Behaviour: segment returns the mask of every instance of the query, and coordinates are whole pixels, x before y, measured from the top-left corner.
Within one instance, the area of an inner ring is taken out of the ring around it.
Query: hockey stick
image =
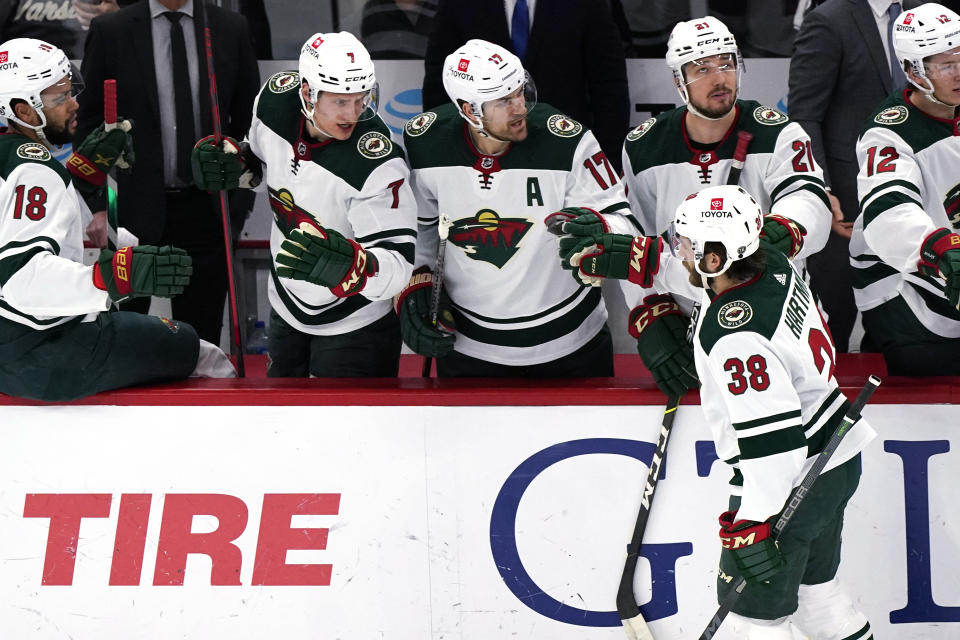
[[[232,233],[231,229],[229,209],[225,190],[218,191],[224,241],[228,282],[228,291],[230,310],[230,326],[231,350],[236,359],[238,377],[245,378],[244,357],[240,330],[236,286],[233,265]],[[221,123],[212,48],[211,32],[209,26],[204,26],[204,32],[206,63],[208,77],[212,120],[214,131],[214,139],[216,146],[220,148],[222,140]]]
[[[655,492],[673,423],[680,400],[680,396],[674,396],[668,400],[662,421],[659,437],[651,462],[631,540],[627,550],[627,556],[621,577],[616,599],[616,608],[628,638],[632,640],[653,640],[653,637],[638,607],[634,590],[634,576],[639,557],[644,532],[649,516]]]
[[[440,213],[438,223],[438,232],[440,240],[438,249],[438,253],[433,274],[430,309],[430,318],[431,326],[437,327],[440,298],[443,276],[446,245],[450,227],[452,223],[446,214]],[[422,371],[422,378],[429,378],[431,373],[432,357],[425,355]]]
[[[115,168],[111,168],[107,174],[106,185],[106,200],[107,247],[115,251],[118,247],[118,193]],[[103,85],[104,107],[104,128],[106,132],[117,128],[117,91],[115,79],[105,79]]]
[[[745,162],[748,147],[754,135],[746,131],[740,130],[737,134],[737,142],[732,163],[726,184],[729,185],[737,185]]]
[[[849,408],[840,424],[803,479],[800,485],[795,488],[775,525],[771,535],[775,539],[779,537],[806,496],[847,432],[860,418],[860,414],[870,397],[882,382],[878,377],[871,375],[854,402]],[[712,640],[723,621],[735,605],[746,585],[746,580],[741,578],[734,589],[730,591],[720,604],[706,628],[699,637],[699,640]]]

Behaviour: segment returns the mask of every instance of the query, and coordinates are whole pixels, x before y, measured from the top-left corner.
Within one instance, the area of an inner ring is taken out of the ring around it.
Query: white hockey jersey
[[[270,239],[271,254],[275,259],[285,235],[305,220],[335,230],[356,241],[377,258],[379,269],[359,294],[338,299],[327,287],[277,276],[273,260],[267,294],[273,309],[289,324],[302,332],[317,335],[340,335],[368,325],[392,311],[392,297],[408,283],[412,270],[416,238],[416,208],[402,151],[390,141],[389,130],[378,116],[358,124],[349,140],[317,142],[307,135],[298,95],[300,81],[297,72],[280,72],[269,78],[257,97],[248,138],[252,152],[264,163],[264,181],[257,190],[267,189],[274,218]]]
[[[33,330],[45,330],[74,321],[90,320],[110,306],[106,291],[94,287],[91,267],[82,265],[84,232],[83,215],[86,207],[70,180],[69,174],[43,145],[15,132],[5,130],[0,136],[0,209],[4,212],[0,220],[0,344],[7,344]]]
[[[937,228],[960,229],[960,129],[957,121],[942,120],[926,115],[912,104],[906,92],[889,97],[869,121],[858,142],[857,153],[859,163],[858,190],[860,213],[854,224],[850,247],[855,302],[861,311],[869,310],[900,294],[920,323],[935,334],[950,338],[960,338],[960,314],[946,299],[943,280],[921,274],[917,270],[922,241]]]
[[[831,213],[822,170],[814,161],[809,137],[799,125],[790,121],[783,113],[754,101],[737,100],[737,118],[724,139],[709,151],[695,148],[686,131],[687,108],[680,107],[661,114],[642,123],[626,136],[622,154],[625,181],[631,209],[638,220],[645,235],[660,235],[667,230],[675,217],[676,209],[687,196],[708,186],[726,184],[737,142],[736,131],[747,131],[753,135],[738,183],[755,198],[763,211],[780,214],[802,224],[806,230],[804,246],[793,260],[802,274],[806,257],[821,250],[825,246],[831,227]]]
[[[764,274],[719,295],[705,292],[695,329],[694,348],[696,367],[701,380],[701,406],[712,432],[718,456],[734,468],[733,493],[743,492],[738,518],[763,521],[781,510],[793,487],[798,485],[843,418],[848,403],[834,379],[835,348],[806,284],[782,253],[768,251]],[[876,434],[863,418],[851,428],[823,471],[828,471],[857,455]]]
[[[476,150],[453,104],[414,117],[406,124],[404,135],[417,202],[419,231],[416,264],[434,268],[438,250],[437,221],[442,211],[452,222],[445,251],[443,284],[452,301],[457,331],[455,350],[475,358],[506,365],[526,365],[548,362],[576,351],[599,332],[607,319],[600,288],[579,286],[570,273],[559,266],[557,238],[548,232],[542,220],[548,215],[566,206],[588,207],[604,214],[614,232],[634,235],[639,231],[629,215],[621,182],[590,131],[541,102],[528,114],[528,137],[498,157],[486,156]]]

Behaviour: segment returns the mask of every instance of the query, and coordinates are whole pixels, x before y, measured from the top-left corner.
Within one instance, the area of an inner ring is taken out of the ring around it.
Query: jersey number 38
[[[726,386],[732,395],[740,395],[746,392],[748,388],[760,392],[767,390],[770,386],[770,379],[767,369],[767,361],[761,354],[755,354],[744,360],[732,357],[727,359],[724,364],[724,370],[731,374],[731,382]],[[808,337],[808,342],[813,358],[814,364],[819,372],[823,373],[825,368],[829,362],[828,379],[833,378],[835,370],[835,364],[833,360],[833,346],[830,338],[821,331],[815,328],[811,328]]]

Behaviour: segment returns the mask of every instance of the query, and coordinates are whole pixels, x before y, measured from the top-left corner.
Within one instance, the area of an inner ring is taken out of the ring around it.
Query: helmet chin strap
[[[484,137],[499,143],[508,144],[510,141],[500,139],[486,130],[483,126],[482,122],[482,118],[475,113],[471,114],[476,118],[476,122],[465,114],[461,108],[461,115],[470,125],[477,134]],[[474,106],[471,102],[471,109],[472,111]]]

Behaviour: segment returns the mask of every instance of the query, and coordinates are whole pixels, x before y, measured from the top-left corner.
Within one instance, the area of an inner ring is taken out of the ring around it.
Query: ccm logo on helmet
[[[714,39],[709,39],[697,42],[697,46],[704,46],[704,45],[716,43],[720,41],[720,38],[712,38]]]

